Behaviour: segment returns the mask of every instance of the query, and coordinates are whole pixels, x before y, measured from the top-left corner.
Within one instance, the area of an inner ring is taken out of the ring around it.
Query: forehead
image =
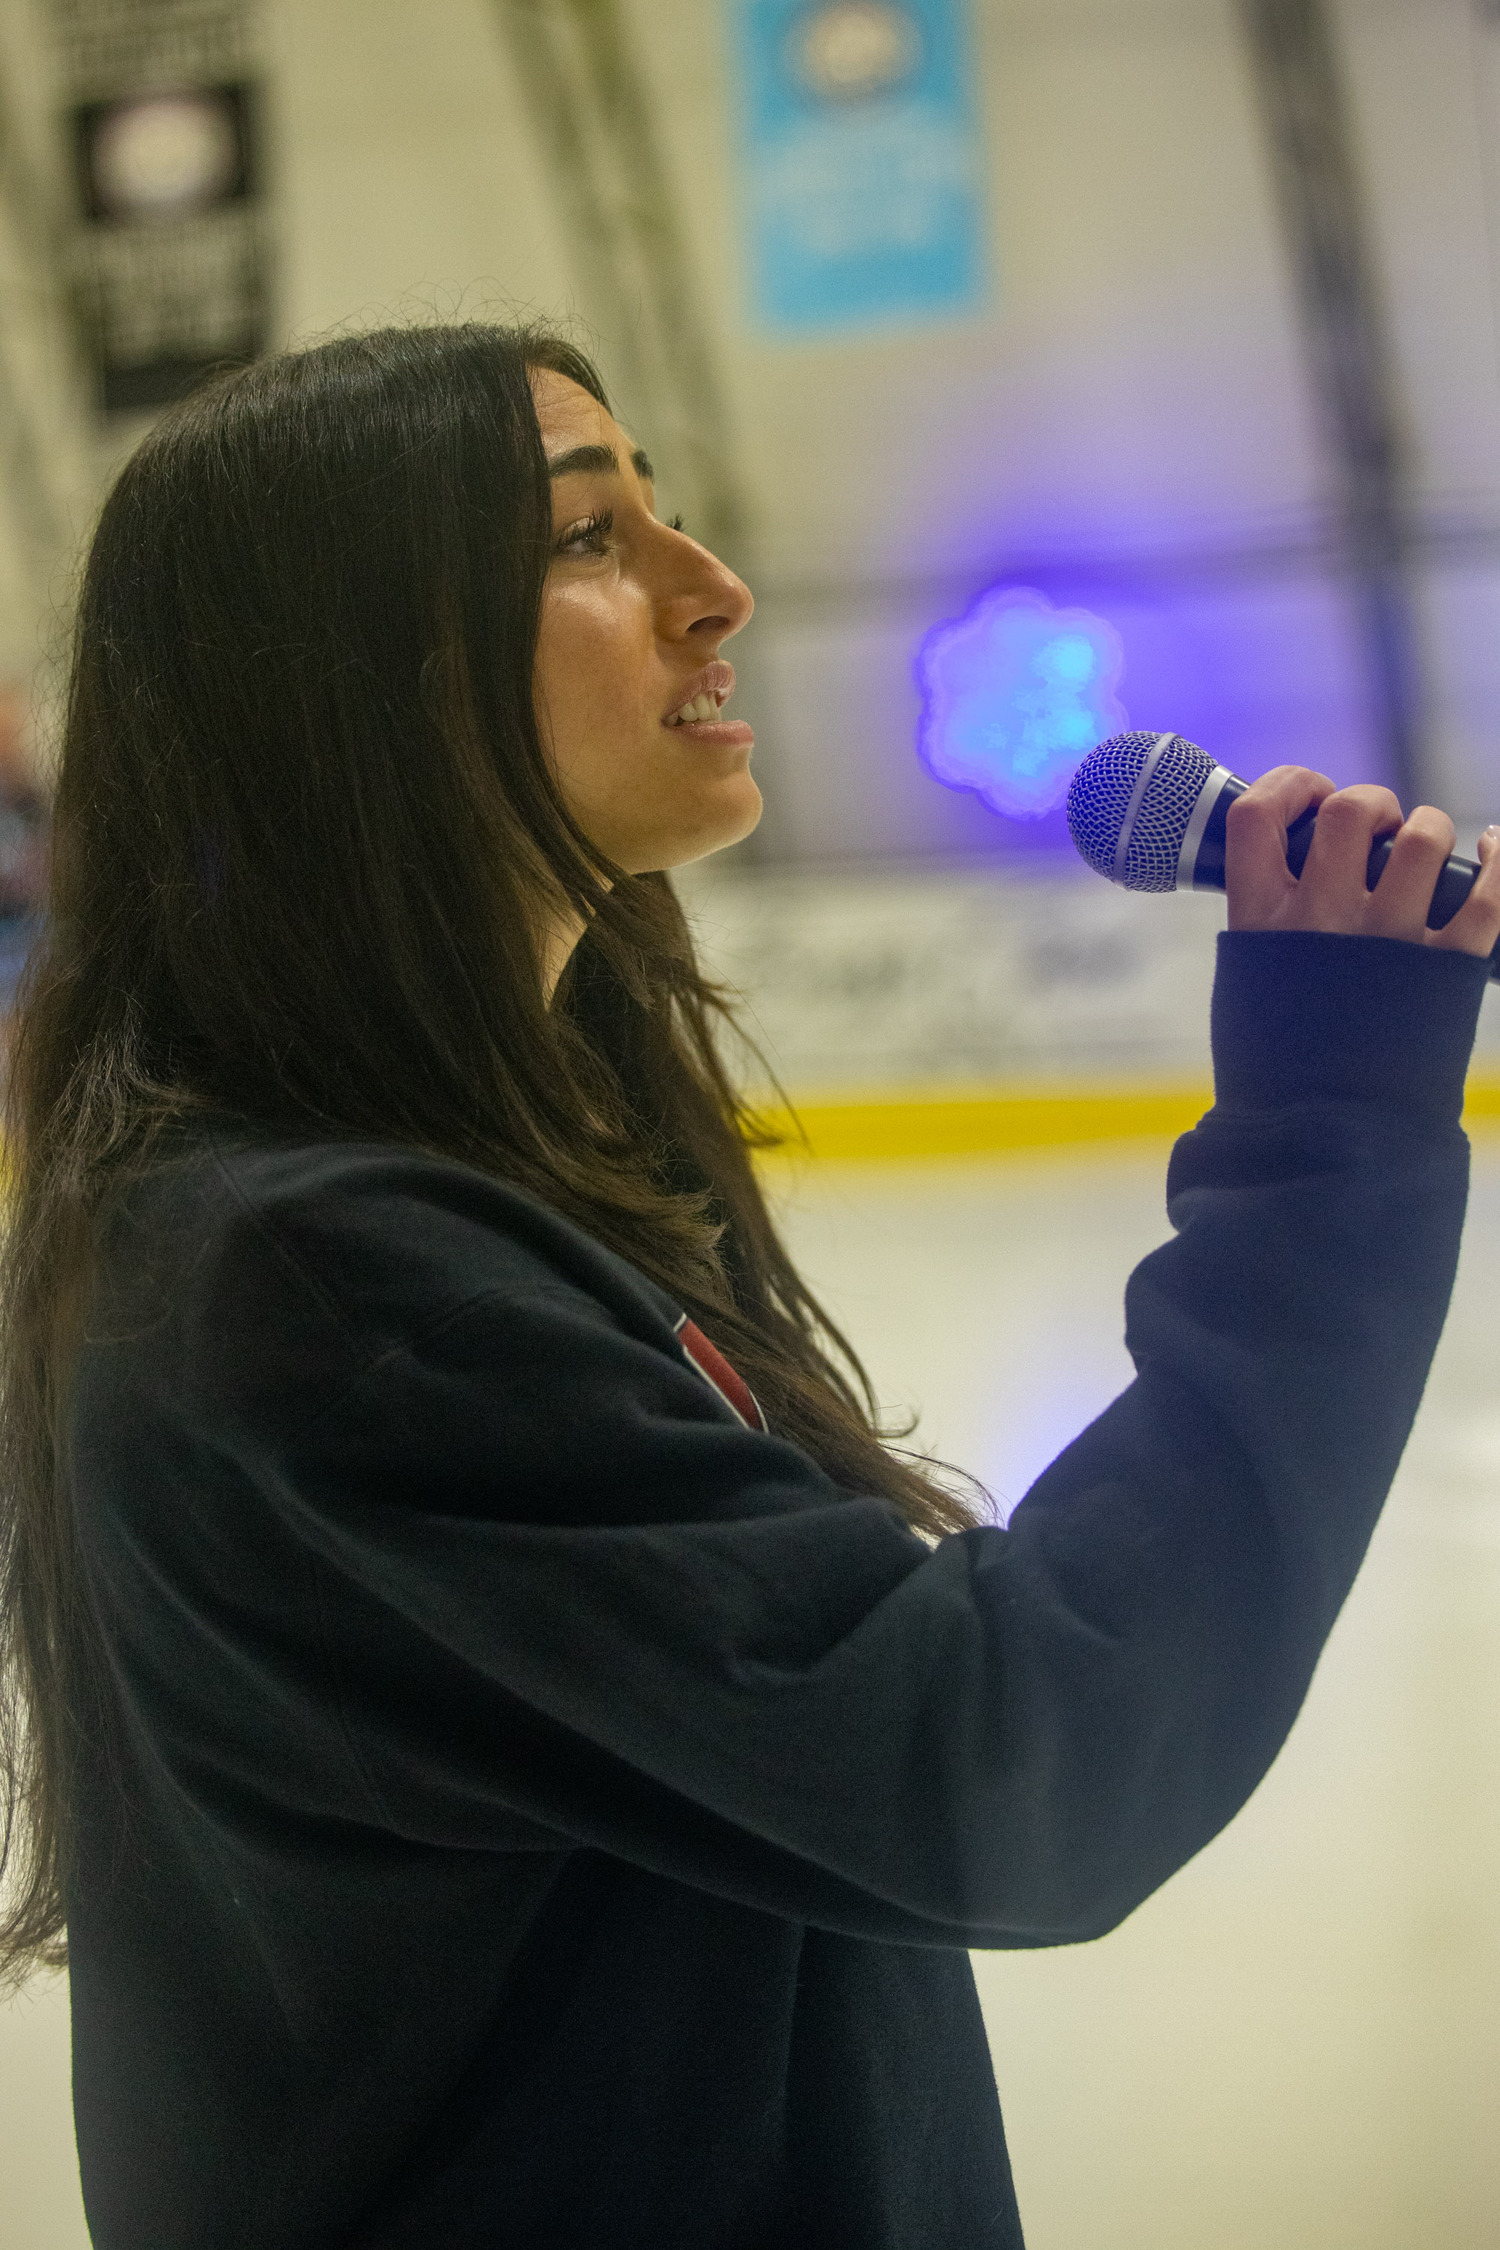
[[[544,446],[549,456],[582,444],[604,444],[616,450],[622,460],[628,459],[632,448],[624,432],[600,402],[570,379],[549,369],[532,369],[530,379]]]

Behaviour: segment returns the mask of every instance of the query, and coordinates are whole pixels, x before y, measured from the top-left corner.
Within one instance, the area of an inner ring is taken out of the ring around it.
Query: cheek
[[[535,696],[539,729],[565,806],[591,840],[611,857],[618,857],[625,839],[620,828],[630,826],[630,797],[640,795],[638,731],[627,720],[630,698],[621,688],[629,650],[612,650],[605,635],[580,628],[576,614],[544,624],[538,643]]]
[[[649,647],[649,622],[634,615],[635,605],[590,589],[577,587],[544,599],[538,642],[535,673],[538,717],[560,763],[572,763],[602,736],[615,741],[639,725],[640,675]]]

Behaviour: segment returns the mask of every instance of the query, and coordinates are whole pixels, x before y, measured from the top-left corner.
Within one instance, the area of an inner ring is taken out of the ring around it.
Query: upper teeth
[[[670,724],[683,724],[699,722],[717,717],[719,708],[718,698],[711,692],[704,692],[692,699],[671,715]]]

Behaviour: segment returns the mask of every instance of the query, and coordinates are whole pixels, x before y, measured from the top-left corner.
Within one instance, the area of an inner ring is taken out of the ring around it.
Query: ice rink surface
[[[1221,1838],[1109,1938],[1084,1948],[976,1958],[1030,2250],[1491,2250],[1500,2236],[1500,1353],[1500,1139],[1478,1141],[1470,1218],[1456,1296],[1426,1400],[1387,1512],[1288,1746],[1251,1803]],[[1120,1297],[1131,1265],[1163,1236],[1164,1147],[899,1168],[811,1166],[777,1179],[795,1252],[863,1351],[887,1404],[919,1408],[921,1442],[979,1474],[1006,1503],[1127,1380]],[[0,2013],[0,2238],[5,2250],[80,2250],[84,2242],[68,2118],[65,1990],[55,1982]]]

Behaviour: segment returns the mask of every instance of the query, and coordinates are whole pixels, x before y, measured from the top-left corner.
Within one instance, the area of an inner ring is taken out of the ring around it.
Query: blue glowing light
[[[1080,609],[1059,610],[1031,590],[996,588],[984,594],[962,618],[941,622],[924,637],[914,667],[923,705],[918,741],[919,754],[933,776],[948,787],[973,790],[994,810],[1013,818],[1037,819],[1063,802],[1073,771],[1087,751],[1129,723],[1115,692],[1124,663],[1120,637],[1107,622]]]

